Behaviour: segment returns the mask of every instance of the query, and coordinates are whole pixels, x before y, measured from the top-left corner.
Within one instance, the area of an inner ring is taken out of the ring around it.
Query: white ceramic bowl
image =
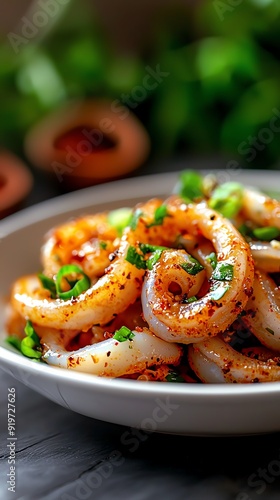
[[[18,354],[4,342],[4,328],[2,323],[2,338],[0,350],[0,358],[1,368],[32,389],[42,394],[53,401],[76,412],[105,421],[162,433],[189,435],[237,435],[263,433],[280,431],[280,383],[211,385],[163,383],[101,378],[85,374],[52,367],[32,361]],[[39,253],[44,233],[53,226],[65,221],[75,215],[126,206],[132,206],[137,202],[151,197],[168,195],[173,189],[178,177],[178,173],[168,173],[118,181],[68,194],[27,209],[4,220],[0,224],[1,273],[0,296],[3,300],[7,295],[12,281],[25,273],[36,272],[40,269]],[[279,183],[280,174],[276,172],[258,171],[254,172],[242,171],[232,179],[267,189],[274,189]],[[229,180],[229,173],[225,171],[225,179]]]

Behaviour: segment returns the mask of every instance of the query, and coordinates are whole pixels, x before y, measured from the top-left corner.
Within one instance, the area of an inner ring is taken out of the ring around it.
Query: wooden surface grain
[[[260,498],[275,500],[280,498],[280,434],[229,438],[213,438],[163,435],[156,433],[149,433],[103,422],[88,418],[61,407],[26,387],[9,375],[0,371],[1,404],[0,417],[1,439],[0,498],[4,500],[12,498],[19,500],[80,500],[93,499],[154,500],[158,498],[179,500],[183,499],[198,500],[248,500]],[[7,446],[7,399],[8,389],[14,387],[16,391],[16,493],[8,491],[7,479],[9,450]]]

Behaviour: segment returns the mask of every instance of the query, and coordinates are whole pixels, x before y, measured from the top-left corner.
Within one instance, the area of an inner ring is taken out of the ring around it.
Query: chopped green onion
[[[46,289],[50,291],[51,297],[53,300],[59,297],[65,300],[75,297],[90,287],[90,281],[89,277],[85,274],[81,268],[75,265],[66,265],[61,267],[57,274],[55,281],[43,274],[38,274],[38,278],[40,279],[42,286]],[[70,290],[63,291],[62,287],[63,279],[70,286]],[[77,275],[83,276],[77,280]]]
[[[147,267],[150,271],[156,263],[160,258],[163,251],[164,250],[159,249],[157,250],[155,250],[151,256],[147,259],[146,264]]]
[[[39,280],[40,280],[42,285],[45,289],[49,290],[50,294],[52,299],[55,299],[57,296],[56,285],[54,280],[43,274],[39,273],[38,276]]]
[[[18,350],[21,351],[21,341],[19,337],[15,335],[10,335],[6,338],[6,342],[7,342]]]
[[[269,227],[262,227],[253,229],[252,232],[253,236],[258,239],[264,241],[270,241],[274,239],[279,237],[280,233],[280,231],[278,228],[271,226],[267,226]]]
[[[212,286],[210,289],[210,299],[217,301],[222,298],[225,294],[230,288],[230,286],[223,283],[215,286]]]
[[[132,215],[132,210],[133,209],[124,207],[109,212],[108,217],[108,221],[110,225],[117,229],[117,230],[120,236],[121,235],[125,227],[127,227],[130,223]]]
[[[153,245],[152,244],[140,243],[139,246],[143,254],[150,253],[154,252],[158,250],[166,250],[170,249],[168,247]]]
[[[180,263],[180,265],[187,273],[191,275],[195,275],[204,270],[204,268],[196,259],[189,255],[187,255],[188,261],[186,261],[182,263]]]
[[[41,350],[40,339],[33,327],[32,322],[28,320],[24,329],[26,336],[21,340],[15,335],[9,336],[6,340],[9,344],[13,346],[23,354],[24,356],[38,360],[41,358],[42,354]]]
[[[89,277],[85,274],[81,268],[75,265],[66,265],[61,267],[57,274],[56,279],[56,284],[57,294],[60,299],[67,300],[76,297],[89,288],[91,284]],[[64,280],[71,286],[70,290],[63,291],[63,284]]]
[[[215,252],[210,253],[207,257],[206,255],[206,259],[210,264],[213,270],[216,268],[217,264],[217,256]]]
[[[150,270],[152,269],[154,265],[160,258],[163,251],[169,249],[168,247],[153,245],[152,244],[140,243],[139,246],[140,249],[144,255],[148,253],[152,253],[152,255],[147,259],[146,263],[146,267]]]
[[[37,346],[36,344],[31,337],[25,337],[21,342],[21,351],[23,355],[30,358],[34,358],[38,359],[41,358],[42,354],[41,352],[35,349]]]
[[[234,217],[240,210],[242,206],[243,194],[243,189],[242,185],[236,182],[227,182],[222,184],[215,188],[208,203],[209,207],[219,212],[224,216],[228,218]]]
[[[134,213],[132,214],[131,219],[129,223],[130,226],[132,230],[135,230],[137,226],[139,220],[141,216],[145,215],[144,214],[141,209],[136,209]]]
[[[114,336],[113,334],[113,338],[120,342],[123,342],[129,340],[131,341],[135,335],[130,329],[125,326],[123,326],[118,330],[116,330]]]
[[[99,244],[100,248],[104,250],[107,248],[107,243],[104,241],[100,241]]]
[[[139,269],[146,269],[146,262],[143,256],[138,253],[136,249],[132,246],[129,246],[125,260],[129,262]]]
[[[168,213],[167,206],[163,204],[162,205],[158,207],[155,211],[154,216],[154,221],[151,223],[147,225],[147,227],[151,227],[157,225],[162,225],[164,218],[168,216]]]
[[[197,297],[196,296],[192,296],[192,297],[187,298],[185,302],[186,303],[192,303],[196,301],[197,301]]]
[[[238,229],[240,233],[244,236],[248,236],[251,238],[257,238],[258,240],[265,241],[270,241],[280,236],[280,230],[277,228],[273,226],[260,227],[256,228],[253,229],[246,224],[244,222]]]
[[[201,175],[195,171],[191,170],[186,170],[188,171],[183,171],[179,177],[180,185],[179,193],[182,198],[189,202],[203,197],[203,179]]]
[[[168,373],[165,378],[167,382],[176,382],[180,383],[185,382],[184,378],[176,372],[174,371],[172,371]]]
[[[228,263],[218,262],[215,269],[212,274],[212,278],[219,281],[232,281],[234,273],[234,267],[232,264]]]
[[[274,330],[271,329],[267,327],[265,328],[268,332],[269,333],[273,335],[275,334]]]
[[[40,346],[40,339],[33,327],[32,322],[29,320],[28,320],[24,329],[24,331],[27,337],[31,338],[34,343],[38,346]]]

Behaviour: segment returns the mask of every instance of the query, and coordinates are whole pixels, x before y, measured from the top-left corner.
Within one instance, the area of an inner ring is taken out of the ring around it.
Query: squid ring
[[[280,380],[280,367],[271,358],[267,361],[261,361],[247,356],[236,351],[228,344],[220,338],[215,337],[188,347],[188,357],[191,368],[202,382],[207,383],[244,383],[271,382]]]
[[[38,294],[41,290],[39,280],[36,276],[27,276],[16,281],[11,291],[11,302],[14,308],[23,316],[31,320],[34,324],[59,329],[68,329],[86,330],[95,324],[105,324],[112,320],[116,315],[122,312],[139,297],[144,273],[143,269],[138,269],[125,259],[128,247],[127,241],[122,241],[118,256],[104,274],[96,283],[87,290],[79,295],[68,300],[44,298],[38,298]]]
[[[141,218],[136,231],[128,226],[122,236],[116,258],[106,270],[104,275],[99,278],[93,286],[77,297],[67,300],[42,298],[40,284],[36,276],[27,276],[20,279],[15,282],[11,292],[11,302],[16,310],[24,317],[41,326],[59,329],[87,330],[91,325],[106,324],[118,314],[122,312],[140,296],[144,273],[144,269],[140,269],[126,260],[127,251],[131,245],[135,245],[140,237],[142,241],[154,241],[160,231],[158,225],[147,229],[146,221]],[[95,233],[100,236],[109,231],[106,214],[102,213],[95,216],[83,218],[61,226],[52,232],[43,249],[42,259],[45,267],[44,271],[48,270],[51,275],[60,268],[62,262],[68,262],[73,249]],[[156,208],[162,204],[162,200],[154,199],[139,205],[137,207],[152,223]],[[175,240],[175,232],[172,228],[172,234]],[[57,254],[59,263],[57,264]]]
[[[163,289],[168,290],[168,286],[164,286],[166,258],[163,251],[161,258],[145,276],[142,292],[142,301],[144,317],[152,331],[161,338],[169,342],[179,342],[185,344],[197,342],[226,330],[244,308],[252,291],[254,272],[254,266],[249,246],[240,234],[229,221],[216,212],[209,208],[204,203],[189,205],[182,204],[175,208],[175,215],[177,210],[181,219],[184,210],[185,229],[192,233],[201,233],[206,239],[211,240],[217,255],[217,265],[224,264],[231,266],[233,273],[231,281],[222,281],[210,278],[211,285],[210,290],[201,298],[190,303],[179,303],[167,296]],[[179,273],[184,274],[184,270],[180,269]],[[178,265],[180,268],[180,262],[178,258]]]
[[[246,306],[246,315],[242,316],[242,321],[259,340],[263,345],[279,352],[280,350],[280,292],[273,280],[268,274],[259,270],[255,270],[255,279],[253,287],[253,294]]]
[[[251,250],[252,255],[255,263],[258,268],[269,273],[280,272],[280,245],[278,241],[271,242],[255,241],[250,241],[249,243]]]
[[[72,252],[86,242],[94,238],[113,241],[118,235],[117,230],[108,223],[108,215],[106,211],[95,215],[89,215],[72,220],[49,231],[46,235],[44,243],[41,250],[41,259],[44,271],[43,273],[52,277],[56,274],[61,266],[69,263],[71,258]]]
[[[258,225],[267,226],[272,226],[276,227],[280,230],[280,201],[270,197],[254,189],[244,189],[244,195],[242,205],[242,211],[246,218],[252,221]]]
[[[63,338],[46,333],[41,340],[44,349],[43,360],[50,364],[58,367],[72,369],[93,374],[98,376],[113,377],[120,377],[124,375],[140,372],[153,365],[159,365],[163,363],[174,365],[178,364],[182,355],[182,347],[175,344],[171,344],[163,341],[151,333],[148,329],[144,328],[142,332],[133,330],[134,337],[130,340],[119,342],[113,337],[97,343],[86,346],[75,351],[67,351],[63,344]]]

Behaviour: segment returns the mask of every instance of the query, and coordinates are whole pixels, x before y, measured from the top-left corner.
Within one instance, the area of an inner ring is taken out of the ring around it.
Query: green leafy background
[[[123,93],[130,94],[135,87],[141,85],[148,65],[155,69],[158,64],[162,70],[170,74],[154,89],[149,91],[133,111],[145,125],[152,140],[151,160],[188,155],[224,155],[229,158],[236,158],[245,168],[278,168],[280,148],[279,133],[274,132],[266,143],[261,142],[254,159],[250,161],[246,148],[255,138],[266,137],[262,130],[270,127],[270,120],[278,110],[279,115],[277,125],[280,129],[280,53],[279,49],[280,33],[280,2],[276,0],[248,0],[237,3],[228,0],[224,2],[215,1],[193,2],[186,6],[170,6],[160,10],[152,34],[144,45],[131,51],[117,49],[107,36],[94,9],[72,2],[60,18],[41,40],[19,45],[19,52],[15,53],[7,36],[3,37],[0,49],[0,69],[1,101],[0,136],[1,145],[21,154],[24,137],[30,127],[49,112],[73,97],[104,97],[121,100]]]

